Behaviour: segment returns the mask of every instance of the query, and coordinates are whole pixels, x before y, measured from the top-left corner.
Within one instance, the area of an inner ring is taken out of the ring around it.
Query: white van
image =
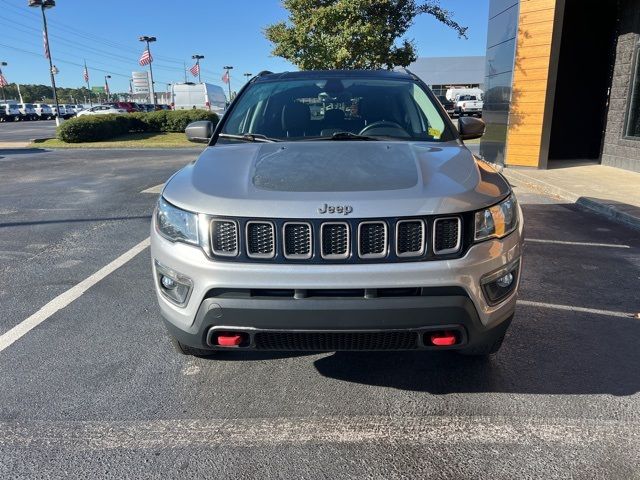
[[[174,110],[203,109],[211,111],[215,113],[222,114],[226,108],[227,100],[223,88],[216,85],[205,83],[178,83],[172,85],[172,106]]]
[[[479,88],[452,87],[447,90],[446,95],[446,99],[450,101],[457,101],[457,97],[464,95],[470,95],[475,96],[478,100],[483,100],[484,94],[483,90]]]

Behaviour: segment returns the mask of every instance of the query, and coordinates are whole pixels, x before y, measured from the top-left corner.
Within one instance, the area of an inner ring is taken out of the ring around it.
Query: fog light
[[[505,275],[501,277],[496,280],[496,284],[501,288],[508,288],[511,284],[513,281],[513,274],[509,272]]]
[[[481,280],[482,289],[487,302],[491,305],[496,305],[505,299],[513,293],[517,284],[516,280],[518,276],[520,263],[517,261],[506,268],[492,274],[490,274]]]
[[[177,272],[163,265],[157,261],[155,261],[156,272],[158,279],[159,290],[165,298],[178,306],[184,306],[188,301],[192,288],[192,280],[188,277]]]
[[[176,284],[176,282],[168,276],[163,275],[161,276],[161,280],[162,286],[166,289],[171,289],[175,288]]]

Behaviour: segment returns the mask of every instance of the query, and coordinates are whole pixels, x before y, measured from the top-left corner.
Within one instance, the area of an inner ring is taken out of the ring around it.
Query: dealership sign
[[[138,94],[149,94],[150,90],[150,84],[148,72],[132,72],[132,77],[133,93]]]

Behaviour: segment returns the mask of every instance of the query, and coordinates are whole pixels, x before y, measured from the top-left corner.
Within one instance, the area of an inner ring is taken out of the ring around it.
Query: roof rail
[[[418,76],[412,72],[407,68],[406,67],[402,67],[402,68],[405,72],[406,73],[414,78],[418,79]]]
[[[273,74],[273,72],[266,70],[264,70],[260,72],[255,76],[259,77],[270,74]]]

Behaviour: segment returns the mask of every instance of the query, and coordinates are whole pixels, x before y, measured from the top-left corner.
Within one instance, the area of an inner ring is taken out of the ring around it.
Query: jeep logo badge
[[[335,214],[333,213],[348,215],[353,212],[353,207],[349,205],[329,205],[325,203],[317,209],[319,214]]]

